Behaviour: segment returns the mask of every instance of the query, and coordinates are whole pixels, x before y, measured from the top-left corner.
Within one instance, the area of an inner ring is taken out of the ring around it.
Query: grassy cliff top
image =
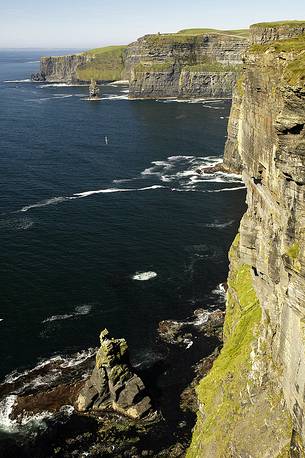
[[[250,26],[250,29],[255,28],[269,28],[284,27],[282,26],[288,27],[292,27],[290,28],[301,26],[305,26],[305,21],[303,20],[292,20],[288,21],[283,21],[271,22],[267,22],[257,23]]]
[[[93,79],[100,81],[111,81],[120,79],[123,71],[123,53],[127,46],[107,46],[109,47],[97,48],[81,53],[93,59],[88,62],[79,66],[77,70],[77,75],[78,79],[86,81]]]
[[[255,44],[250,47],[250,52],[258,54],[262,54],[266,52],[283,53],[289,53],[290,55],[286,66],[284,75],[285,79],[289,84],[294,85],[305,84],[305,34],[290,39],[275,41],[261,45]]]
[[[178,35],[199,35],[213,33],[224,35],[230,35],[242,38],[247,38],[249,35],[249,29],[224,30],[220,30],[211,28],[195,28],[193,29],[184,29],[177,32]]]
[[[202,29],[188,29],[182,30],[176,33],[166,33],[150,34],[145,36],[145,39],[153,44],[158,45],[174,44],[195,43],[199,41],[202,36],[209,35],[217,35],[220,37],[228,37],[237,39],[237,38],[246,40],[249,35],[249,30],[245,29],[237,30],[230,30],[224,31],[213,29],[204,28]]]
[[[98,56],[98,55],[109,54],[113,54],[113,55],[117,54],[121,54],[127,47],[126,45],[119,45],[115,46],[110,46],[92,49],[84,52],[82,54]]]

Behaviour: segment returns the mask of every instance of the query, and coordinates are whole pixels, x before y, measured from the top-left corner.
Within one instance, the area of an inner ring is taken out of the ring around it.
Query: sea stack
[[[134,419],[139,419],[144,418],[153,413],[150,399],[146,392],[144,384],[140,377],[133,372],[129,359],[128,345],[125,339],[115,339],[110,337],[107,328],[100,333],[100,347],[96,356],[96,364],[91,376],[86,382],[79,394],[76,403],[76,409],[82,412],[89,411],[97,412],[110,409]]]
[[[95,80],[92,79],[89,88],[89,100],[100,100],[99,94],[100,96],[100,91]]]

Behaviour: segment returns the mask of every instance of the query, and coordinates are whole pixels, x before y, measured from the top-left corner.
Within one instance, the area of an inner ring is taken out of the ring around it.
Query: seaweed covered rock
[[[118,339],[110,338],[108,330],[106,329],[100,333],[100,347],[96,356],[96,365],[90,377],[86,382],[79,394],[76,403],[76,408],[80,411],[96,411],[108,409],[112,409],[130,417],[135,419],[139,419],[147,416],[152,413],[151,399],[147,396],[145,387],[140,377],[133,372],[129,360],[128,347],[125,339]]]

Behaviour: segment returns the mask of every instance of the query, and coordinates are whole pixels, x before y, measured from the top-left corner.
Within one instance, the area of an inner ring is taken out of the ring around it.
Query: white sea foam
[[[12,218],[4,219],[0,220],[0,229],[7,229],[15,231],[20,230],[27,230],[31,228],[34,224],[34,222],[32,219],[24,217],[25,218]]]
[[[17,398],[17,395],[11,395],[4,398],[4,399],[0,401],[0,429],[3,431],[7,432],[11,432],[13,431],[15,426],[15,422],[10,418],[10,416],[13,410],[13,408]]]
[[[56,197],[44,200],[39,202],[35,204],[25,206],[19,211],[22,212],[26,212],[31,209],[36,208],[44,207],[50,205],[56,205],[65,201],[69,200],[74,199],[74,197],[70,197],[58,196],[60,197]]]
[[[152,271],[148,271],[146,272],[136,272],[136,274],[134,274],[132,278],[133,280],[142,281],[147,281],[157,277],[157,273]]]
[[[231,221],[224,223],[217,223],[219,222],[209,223],[203,224],[203,227],[209,228],[213,228],[222,229],[231,226],[234,222],[234,220],[231,220]]]
[[[3,82],[5,83],[30,83],[32,82],[31,79],[23,79],[21,80],[7,80]]]
[[[118,184],[128,182],[134,181],[140,179],[137,177],[133,177],[135,178],[119,179],[114,179],[112,182],[116,184]]]
[[[56,321],[65,320],[73,318],[80,316],[83,316],[89,314],[92,309],[92,305],[87,304],[89,305],[84,305],[75,307],[74,312],[70,314],[55,315],[48,318],[42,321],[42,323],[46,323]]]
[[[194,342],[190,339],[184,339],[183,342],[186,346],[186,350],[187,349],[191,348]]]
[[[226,98],[214,99],[195,98],[191,99],[182,99],[172,98],[170,99],[156,99],[157,102],[164,103],[177,103],[196,104],[200,104],[204,105],[209,108],[215,108],[208,105],[206,104],[210,103],[214,103],[217,104],[221,103],[225,100],[230,100]],[[224,108],[219,108],[222,109]]]
[[[129,100],[128,95],[109,95],[105,97],[102,97],[102,100]]]
[[[240,187],[224,188],[223,188],[215,190],[206,190],[201,192],[214,193],[215,193],[231,191],[243,190],[247,188],[244,186],[238,186]]]
[[[4,320],[2,319],[0,319],[0,322]]]
[[[129,80],[117,80],[119,81],[115,81],[111,83],[108,83],[109,86],[125,85],[129,85]]]
[[[150,190],[155,190],[160,189],[165,187],[161,185],[153,185],[148,187],[136,188],[110,188],[88,191],[73,194],[73,196],[60,196],[44,200],[37,203],[25,206],[20,209],[19,212],[26,212],[34,208],[38,208],[43,207],[50,205],[56,205],[63,202],[71,200],[83,198],[88,197],[92,195],[99,194],[106,194],[124,192],[140,192]]]
[[[220,283],[211,293],[216,296],[217,296],[220,301],[223,302],[225,301],[226,292],[225,285],[222,283]]]
[[[19,393],[29,388],[33,389],[43,386],[49,386],[51,383],[56,381],[62,374],[63,369],[76,367],[83,363],[94,356],[96,352],[96,348],[89,348],[69,356],[57,355],[45,360],[40,361],[34,368],[20,372],[16,370],[6,376],[4,380],[3,384],[13,384],[17,382],[20,383],[20,388],[15,388],[15,393]],[[48,366],[51,368],[41,375],[41,369],[47,370]]]
[[[48,83],[46,84],[41,84],[38,86],[36,87],[43,88],[60,87],[82,87],[86,85],[78,84],[58,83]]]
[[[45,421],[52,418],[53,414],[47,411],[40,412],[39,414],[30,415],[29,413],[24,413],[18,416],[18,418],[13,420],[11,417],[15,403],[17,399],[17,395],[9,395],[0,401],[0,429],[5,432],[12,433],[24,430],[28,431],[30,429],[45,429],[47,426]],[[69,416],[74,411],[70,408],[73,406],[65,406],[61,409],[61,413]]]
[[[111,188],[96,190],[79,193],[74,194],[74,196],[81,198],[90,196],[91,195],[103,193],[107,193],[128,192],[136,192],[150,190],[154,190],[159,189],[164,187],[160,185],[154,185],[152,186],[151,186],[139,188]]]
[[[56,94],[51,98],[54,99],[62,99],[69,98],[73,97],[73,94]]]

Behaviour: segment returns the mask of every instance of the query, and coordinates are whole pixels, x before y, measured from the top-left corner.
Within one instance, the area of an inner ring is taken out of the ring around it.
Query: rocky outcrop
[[[244,74],[237,87],[229,125],[229,136],[225,154],[225,164],[242,171],[247,190],[248,209],[242,220],[239,231],[230,252],[230,272],[228,281],[227,310],[224,331],[224,347],[208,375],[201,382],[197,389],[199,412],[188,457],[305,457],[305,336],[304,332],[305,314],[304,304],[305,296],[305,87],[304,55],[305,43],[302,24],[299,29],[294,22],[290,27],[286,24],[282,36],[282,25],[252,27],[255,44],[247,51]]]
[[[125,339],[118,339],[110,338],[106,329],[100,334],[100,348],[97,353],[96,358],[96,364],[92,374],[85,384],[79,394],[76,404],[77,409],[82,412],[87,411],[94,411],[96,412],[111,409],[134,419],[139,419],[147,416],[152,413],[151,401],[149,397],[146,393],[145,387],[140,377],[133,373],[129,362],[128,351],[128,347]]]

